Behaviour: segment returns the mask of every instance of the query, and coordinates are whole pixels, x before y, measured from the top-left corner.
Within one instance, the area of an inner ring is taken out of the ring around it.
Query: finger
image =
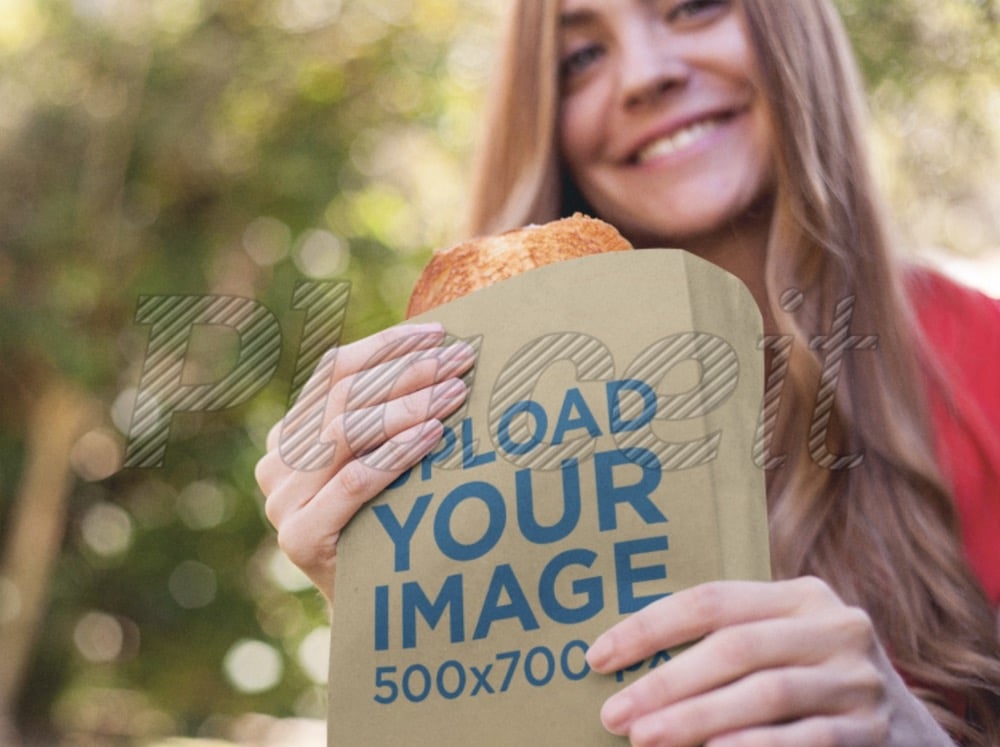
[[[348,412],[334,424],[331,435],[346,447],[344,452],[354,456],[366,455],[381,444],[411,426],[433,419],[443,420],[460,406],[467,396],[468,390],[462,379],[453,378],[448,380],[378,405]]]
[[[805,744],[814,747],[864,747],[889,744],[889,727],[882,714],[872,713],[859,717],[837,716],[820,716],[785,724],[744,730],[708,740],[703,747],[800,747]]]
[[[720,581],[701,584],[660,599],[621,621],[596,639],[588,651],[587,662],[598,672],[613,672],[624,668],[661,650],[697,640],[712,632],[731,625],[794,615],[806,608],[839,601],[824,583],[816,579],[805,578],[779,582]]]
[[[359,409],[366,410],[389,400],[416,392],[455,376],[464,375],[475,362],[475,350],[464,342],[445,347],[408,354],[395,361],[378,366],[370,372],[363,372],[347,378],[331,388],[322,389],[314,382],[312,391],[306,390],[295,407],[269,434],[270,452],[277,452],[288,468],[311,471],[321,468],[336,469],[337,465],[329,461],[336,458],[336,449],[345,449],[337,433],[330,434],[327,416],[342,412],[356,423],[361,417],[351,415],[349,411]],[[275,480],[281,478],[280,469],[274,469],[270,468],[262,472],[265,478],[270,478],[268,485],[260,484],[266,494]],[[357,451],[352,442],[346,448]],[[381,386],[373,385],[374,381],[382,382]],[[418,422],[412,418],[407,425]],[[438,412],[434,416],[445,417]]]
[[[298,435],[318,429],[335,413],[371,405],[424,387],[441,380],[463,374],[474,364],[476,352],[470,345],[461,342],[446,346],[435,346],[402,353],[388,360],[380,360],[385,354],[383,347],[370,358],[370,366],[352,371],[360,357],[346,365],[339,365],[342,353],[332,351],[320,361],[313,375],[286,416],[269,431],[267,442],[268,450],[273,449]],[[421,336],[420,341],[438,339],[434,336]]]
[[[645,715],[612,729],[618,733],[627,733],[634,745],[670,745],[674,747],[696,747],[713,738],[747,729],[783,723],[806,717],[842,715],[858,705],[866,688],[851,680],[851,675],[832,667],[798,667],[759,672],[726,686]]]
[[[284,419],[272,429],[269,435],[269,448],[273,449],[281,445],[283,455],[291,452],[294,442],[311,437],[315,440],[317,432],[337,413],[371,406],[418,390],[440,381],[466,373],[474,364],[476,353],[471,346],[460,342],[452,345],[409,353],[398,358],[350,375],[336,382],[331,374],[314,377]],[[332,361],[327,361],[322,365],[328,369],[332,366]]]
[[[812,618],[787,618],[751,623],[725,628],[708,636],[608,699],[605,705],[607,712],[625,714],[631,720],[735,681],[754,672],[786,666],[805,666],[818,664],[852,647],[864,634],[860,621],[855,624],[853,612],[845,607],[843,614]]]
[[[446,335],[440,323],[432,322],[423,324],[407,324],[397,325],[346,345],[332,348],[323,355],[303,389],[302,394],[291,409],[302,409],[303,399],[308,393],[317,391],[328,392],[331,382],[361,371],[369,361],[385,361],[418,350],[427,349],[440,345]],[[280,431],[279,423],[268,434],[268,449],[272,449]]]
[[[335,420],[324,433],[324,440],[335,445],[328,462],[318,469],[294,470],[283,468],[283,459],[275,452],[269,455],[272,462],[265,466],[265,470],[284,471],[284,478],[278,478],[265,506],[268,517],[278,526],[287,515],[310,502],[318,492],[352,461],[364,456],[363,464],[369,468],[398,474],[402,471],[394,460],[380,461],[388,456],[405,459],[409,458],[403,447],[405,440],[404,433],[425,422],[444,419],[460,406],[469,391],[460,379],[452,379],[396,399],[386,404],[343,415]],[[381,445],[391,441],[392,447],[380,451]]]
[[[385,464],[395,464],[395,470],[372,468],[357,460],[350,462],[305,505],[298,511],[289,513],[279,525],[278,540],[282,549],[294,563],[311,575],[324,576],[324,569],[332,566],[336,551],[336,543],[343,528],[362,505],[387,487],[401,474],[415,464],[434,448],[441,438],[443,427],[439,420],[418,425],[404,431],[380,446],[373,454]]]
[[[337,349],[334,355],[336,362],[334,372],[338,379],[413,352],[440,346],[446,336],[443,327],[438,321],[420,324],[405,324],[395,325],[370,336],[343,346]]]
[[[381,403],[393,398],[421,389],[433,383],[464,374],[472,367],[476,356],[476,350],[466,343],[460,342],[454,344],[410,353],[390,361],[373,365],[338,382],[331,394],[331,401],[338,410],[348,411]]]
[[[277,454],[277,449],[266,452],[255,464],[255,479],[262,493],[268,498],[277,484],[287,473],[283,462]]]

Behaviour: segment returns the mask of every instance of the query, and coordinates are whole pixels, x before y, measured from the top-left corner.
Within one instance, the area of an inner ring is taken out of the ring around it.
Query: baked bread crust
[[[577,213],[573,216],[541,225],[532,225],[491,236],[472,239],[435,253],[419,278],[412,293],[406,314],[410,318],[479,289],[534,268],[560,261],[594,254],[633,249],[631,245],[611,224]]]

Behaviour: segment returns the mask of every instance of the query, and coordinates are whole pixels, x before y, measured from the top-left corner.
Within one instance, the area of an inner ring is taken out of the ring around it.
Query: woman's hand
[[[697,586],[659,600],[611,628],[594,642],[587,655],[593,669],[607,673],[623,669],[668,648],[699,641],[607,700],[600,714],[608,731],[627,736],[635,746],[705,747],[858,746],[927,747],[953,744],[919,700],[910,693],[884,653],[865,611],[846,606],[825,583],[813,577],[775,583],[717,582]]]
[[[342,529],[361,507],[432,450],[444,432],[441,420],[459,408],[468,393],[460,378],[473,364],[476,352],[464,343],[442,346],[446,334],[438,323],[419,325],[400,325],[330,352],[323,359],[291,411],[268,433],[267,452],[257,464],[256,478],[266,497],[265,512],[278,531],[278,545],[331,601],[337,544]]]

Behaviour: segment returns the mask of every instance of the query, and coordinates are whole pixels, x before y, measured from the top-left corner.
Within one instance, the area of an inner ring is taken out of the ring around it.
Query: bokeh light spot
[[[84,515],[80,526],[81,536],[88,547],[97,554],[103,557],[114,557],[124,554],[131,546],[133,535],[133,523],[130,515],[122,507],[106,502],[100,502],[90,507]]]
[[[245,693],[257,693],[266,691],[277,685],[283,673],[283,665],[281,656],[275,648],[263,642],[254,640],[241,640],[234,645],[225,656],[223,666],[225,674],[233,686],[238,690]]]
[[[96,663],[110,662],[118,658],[122,651],[125,636],[123,627],[115,617],[101,612],[90,612],[81,617],[74,629],[73,640],[80,653],[89,661]]]
[[[70,456],[71,463],[74,470],[81,479],[94,482],[106,479],[121,469],[123,462],[123,450],[114,435],[102,429],[95,429],[84,434],[73,445]]]
[[[194,530],[205,530],[213,528],[219,525],[227,518],[228,508],[225,494],[221,488],[213,482],[205,480],[192,483],[185,487],[178,496],[176,505],[178,515],[185,525]]]
[[[342,0],[279,0],[275,9],[275,16],[280,26],[289,31],[301,33],[317,30],[332,23],[337,19],[341,12]]]
[[[310,588],[312,583],[306,575],[296,566],[287,557],[280,549],[274,548],[267,563],[268,574],[273,581],[284,590],[291,592],[297,592]]]
[[[328,677],[330,649],[330,627],[323,626],[312,631],[304,638],[297,651],[298,661],[303,671],[317,684],[325,683]]]
[[[244,249],[254,262],[263,267],[272,266],[287,256],[290,248],[292,238],[291,229],[283,222],[273,217],[263,216],[251,222],[244,231],[242,241]]]
[[[168,582],[169,591],[179,606],[186,609],[196,609],[208,606],[216,598],[218,585],[215,572],[208,566],[197,561],[188,560],[179,564],[170,575]]]
[[[306,275],[313,278],[328,278],[337,276],[346,271],[349,259],[349,250],[343,241],[332,233],[325,230],[313,230],[306,233],[300,241],[296,249],[294,258],[296,266]]]

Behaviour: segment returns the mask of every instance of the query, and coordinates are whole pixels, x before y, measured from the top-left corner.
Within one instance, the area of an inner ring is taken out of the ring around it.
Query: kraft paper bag
[[[669,593],[712,579],[769,579],[764,473],[752,461],[763,391],[760,317],[752,297],[738,280],[701,259],[677,250],[643,250],[585,257],[532,270],[418,317],[442,321],[449,334],[479,346],[468,402],[446,422],[446,434],[436,451],[358,513],[340,538],[333,610],[329,697],[329,746],[622,745],[628,741],[606,733],[599,722],[599,707],[610,694],[669,658],[666,651],[617,676],[589,672],[584,659],[588,643],[618,620]]]

